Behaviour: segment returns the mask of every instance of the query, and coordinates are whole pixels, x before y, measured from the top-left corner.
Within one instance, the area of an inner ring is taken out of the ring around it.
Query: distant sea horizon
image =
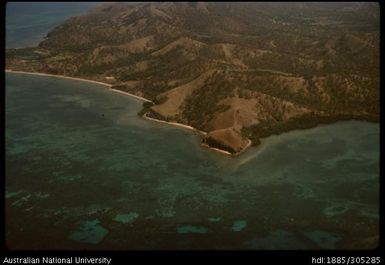
[[[90,9],[98,4],[102,4],[104,2],[7,2],[6,7],[6,48],[18,48],[33,47],[38,45],[43,40],[47,33],[62,23],[67,19],[74,16],[80,15],[86,12]]]
[[[6,73],[5,99],[6,131],[5,214],[7,247],[11,249],[106,249],[119,250],[142,249],[156,250],[160,249],[229,249],[274,250],[297,249],[352,249],[375,248],[378,242],[379,212],[379,124],[362,121],[343,121],[306,130],[297,130],[263,139],[260,146],[249,149],[235,159],[200,147],[198,136],[192,132],[164,124],[147,121],[136,115],[143,105],[141,101],[114,93],[101,85],[75,80],[54,77]],[[14,40],[20,39],[24,32],[33,29],[22,19],[7,17],[14,27],[6,33]],[[35,15],[44,21],[52,18],[49,9]],[[37,40],[31,31],[26,37],[25,43],[33,43]],[[43,23],[46,31],[49,24]]]

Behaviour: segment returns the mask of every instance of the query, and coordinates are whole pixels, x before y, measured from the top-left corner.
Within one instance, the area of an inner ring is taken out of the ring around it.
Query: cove
[[[254,240],[269,238],[270,249],[286,249],[295,240],[297,249],[337,248],[335,249],[374,248],[378,240],[379,174],[379,124],[359,121],[344,121],[307,130],[294,131],[264,139],[259,147],[249,149],[239,157],[234,158],[221,155],[199,147],[199,137],[191,131],[145,120],[137,115],[142,105],[141,101],[112,92],[100,85],[59,78],[6,73],[6,108],[6,223],[11,235],[6,238],[8,246],[14,249],[37,246],[41,249],[96,249],[214,249],[257,249],[262,246]],[[102,239],[88,244],[89,240],[72,240],[74,231],[79,231],[79,223],[97,219],[108,234]],[[137,212],[134,229],[115,221],[116,215]],[[178,228],[186,224],[207,228],[210,233],[178,233]],[[326,235],[333,235],[332,243],[321,244],[318,234],[313,235],[308,231],[321,231]],[[233,233],[232,225],[242,219],[248,226],[240,233]],[[275,231],[284,231],[291,237],[276,235]],[[221,216],[220,222],[211,222],[210,218]]]

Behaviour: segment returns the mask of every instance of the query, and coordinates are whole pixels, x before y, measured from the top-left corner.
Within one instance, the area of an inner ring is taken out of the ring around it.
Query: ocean
[[[379,183],[379,125],[361,121],[346,121],[305,130],[300,130],[266,138],[260,146],[251,148],[235,159],[200,147],[199,136],[188,130],[145,120],[137,115],[143,102],[111,91],[100,85],[58,78],[7,73],[6,78],[6,204],[7,241],[10,247],[47,248],[150,249],[300,249],[374,247],[378,231]]]
[[[260,146],[249,148],[241,156],[234,158],[202,148],[199,143],[199,136],[188,130],[146,120],[136,115],[143,105],[139,100],[113,92],[100,85],[59,78],[7,73],[5,90],[6,144],[6,191],[5,195],[6,225],[6,244],[11,249],[159,249],[251,250],[272,249],[366,249],[376,247],[379,239],[379,124],[362,121],[343,121],[306,130],[298,130],[265,138]],[[7,23],[7,36],[21,34],[15,26],[11,32]],[[23,31],[26,21],[14,19]],[[36,20],[51,12],[46,10]]]
[[[36,46],[39,42],[43,40],[47,33],[70,17],[80,15],[99,3],[96,2],[17,2],[8,2],[6,5],[6,48],[20,48]]]

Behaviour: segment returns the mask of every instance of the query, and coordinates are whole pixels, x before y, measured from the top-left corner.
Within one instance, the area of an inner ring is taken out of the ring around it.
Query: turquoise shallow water
[[[83,222],[81,228],[77,231],[73,233],[68,237],[70,240],[74,240],[80,242],[92,244],[96,244],[100,242],[108,232],[108,231],[101,226],[99,221],[100,220],[96,219],[95,220]]]
[[[331,249],[374,248],[378,240],[379,154],[379,125],[360,121],[348,121],[301,131],[295,131],[264,139],[261,146],[251,148],[239,157],[231,158],[199,147],[199,137],[190,131],[145,120],[137,116],[142,102],[112,92],[101,86],[77,81],[17,74],[6,74],[6,238],[9,248],[46,249],[302,249]]]
[[[133,212],[134,213],[124,214],[120,214],[116,215],[114,219],[112,220],[125,224],[134,222],[137,217],[138,219],[139,215],[137,213]]]

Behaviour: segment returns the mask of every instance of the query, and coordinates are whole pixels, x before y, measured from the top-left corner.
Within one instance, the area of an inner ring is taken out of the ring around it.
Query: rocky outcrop
[[[210,147],[219,149],[227,151],[232,154],[236,154],[241,152],[248,146],[249,142],[248,138],[243,137],[241,133],[237,131],[233,128],[226,128],[228,129],[223,129],[212,131],[203,138],[202,142],[206,144]]]

